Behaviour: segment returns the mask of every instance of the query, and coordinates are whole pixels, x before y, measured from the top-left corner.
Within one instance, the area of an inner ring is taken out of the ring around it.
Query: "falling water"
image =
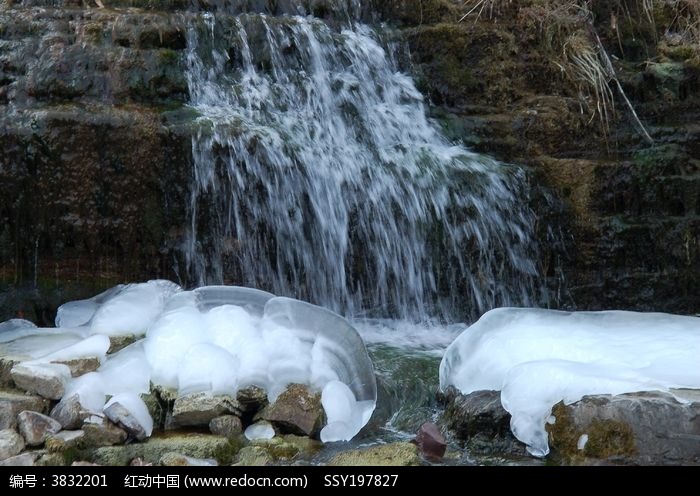
[[[200,13],[193,18],[188,34],[187,73],[191,105],[199,114],[197,135],[193,138],[194,180],[189,208],[190,230],[185,251],[189,274],[200,284],[234,282],[300,298],[349,314],[419,318],[428,315],[477,315],[493,306],[532,304],[536,275],[531,213],[527,206],[527,182],[523,170],[504,165],[447,142],[426,115],[423,99],[409,76],[398,71],[390,49],[371,28],[357,23],[339,30],[311,17],[222,16]]]

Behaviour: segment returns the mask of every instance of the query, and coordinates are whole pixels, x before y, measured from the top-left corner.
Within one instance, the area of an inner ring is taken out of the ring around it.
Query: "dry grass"
[[[526,28],[532,25],[537,29],[544,49],[550,56],[551,63],[556,66],[575,91],[581,103],[581,109],[590,115],[589,124],[597,122],[605,136],[609,131],[611,122],[615,115],[615,93],[611,87],[613,83],[631,112],[644,138],[651,140],[626,96],[610,59],[595,29],[593,15],[590,9],[590,0],[533,0],[517,6],[516,22]],[[657,1],[684,5],[682,12],[696,12],[692,15],[679,14],[677,24],[685,26],[685,31],[689,32],[698,25],[687,25],[687,18],[700,19],[700,0],[632,0],[640,3],[638,12],[643,12],[647,22],[654,23]],[[512,0],[469,0],[464,3],[465,13],[458,21],[473,18],[475,22],[485,15],[493,20],[511,4]]]
[[[682,40],[686,43],[700,45],[700,0],[655,0],[658,1],[663,1],[671,10],[673,16],[670,24],[666,29],[666,34],[674,33],[680,35]],[[648,2],[654,0],[644,0]]]
[[[608,134],[610,121],[615,111],[614,95],[609,83],[614,78],[614,74],[610,74],[604,63],[600,53],[601,47],[596,46],[586,35],[579,31],[570,35],[563,44],[562,53],[564,58],[559,63],[555,61],[565,75],[579,89],[579,96],[585,104],[591,114],[590,122],[597,118],[604,133]]]
[[[493,19],[498,15],[504,3],[510,4],[513,0],[466,0],[463,5],[463,9],[466,13],[460,18],[458,22],[461,22],[471,17],[472,17],[476,23],[484,14],[488,16],[489,19]]]

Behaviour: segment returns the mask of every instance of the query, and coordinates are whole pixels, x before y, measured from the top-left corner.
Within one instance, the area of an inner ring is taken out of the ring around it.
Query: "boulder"
[[[69,367],[63,364],[49,363],[30,363],[24,362],[16,365],[11,369],[11,376],[18,388],[27,391],[31,393],[35,393],[45,398],[57,400],[63,396],[67,383],[71,380],[71,375]]]
[[[286,390],[282,392],[274,403],[266,407],[261,413],[261,417],[271,423],[283,433],[289,433],[312,437],[317,436],[325,421],[325,413],[321,404],[321,393],[312,393],[307,386],[299,384],[291,384]]]
[[[0,430],[10,428],[16,427],[16,418],[19,413],[26,410],[42,413],[48,412],[49,405],[49,401],[39,396],[33,396],[11,391],[0,391]]]
[[[102,416],[94,415],[84,421],[82,428],[85,434],[84,442],[85,446],[94,447],[109,446],[122,444],[127,441],[128,435],[126,431]]]
[[[59,432],[62,427],[59,422],[48,416],[32,411],[23,411],[18,414],[17,418],[18,430],[25,440],[26,445],[31,446],[37,446],[42,445],[48,436]]]
[[[104,413],[107,418],[125,430],[129,436],[139,441],[147,438],[148,434],[145,428],[133,414],[130,410],[117,401],[104,408]]]
[[[15,430],[9,429],[0,430],[0,461],[16,456],[24,449],[25,445],[24,439]]]
[[[420,460],[418,456],[418,449],[414,444],[407,442],[398,442],[375,446],[365,449],[361,449],[348,451],[337,454],[330,460],[329,465],[334,466],[415,466],[420,465]]]
[[[447,446],[445,439],[437,426],[431,422],[425,422],[419,429],[416,435],[415,442],[421,454],[426,458],[430,460],[439,460],[444,456]]]
[[[238,391],[236,399],[239,403],[242,413],[248,415],[253,415],[266,406],[268,402],[267,394],[265,390],[256,386],[249,386]]]
[[[563,463],[669,465],[691,465],[700,463],[700,393],[689,391],[676,391],[672,394],[661,392],[642,392],[612,396],[608,395],[587,396],[571,405],[558,404],[553,408],[554,424],[547,425],[552,451]]]
[[[528,456],[524,446],[512,434],[510,430],[510,414],[501,406],[500,391],[477,391],[464,396],[453,387],[449,387],[442,399],[446,405],[439,423],[444,426],[456,439],[466,444],[473,453],[489,455]]]
[[[61,424],[64,429],[77,429],[81,427],[85,419],[92,415],[92,413],[83,408],[78,395],[73,395],[63,398],[51,411],[50,416]]]
[[[220,395],[209,393],[195,393],[176,398],[174,403],[172,415],[173,421],[180,426],[208,426],[211,421],[215,418],[227,414],[240,414],[240,408],[236,399],[229,395]]]
[[[217,417],[211,420],[209,424],[209,429],[212,434],[232,438],[238,436],[243,432],[241,419],[239,417],[232,415],[222,415],[224,416]]]
[[[82,447],[84,442],[85,434],[83,430],[66,430],[55,434],[48,436],[45,443],[47,450],[51,453],[63,452],[70,449]]]

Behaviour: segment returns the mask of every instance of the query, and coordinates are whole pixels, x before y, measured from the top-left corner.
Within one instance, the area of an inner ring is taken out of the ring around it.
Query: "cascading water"
[[[474,317],[495,306],[531,304],[534,295],[536,275],[531,215],[526,203],[527,187],[524,173],[447,143],[426,116],[422,98],[409,77],[399,72],[390,52],[371,28],[357,23],[338,30],[312,17],[221,16],[203,13],[193,17],[188,34],[187,71],[191,106],[199,112],[197,135],[193,138],[194,180],[189,211],[191,226],[185,251],[189,273],[199,284],[233,282],[311,301],[347,314],[412,318],[453,315]]]

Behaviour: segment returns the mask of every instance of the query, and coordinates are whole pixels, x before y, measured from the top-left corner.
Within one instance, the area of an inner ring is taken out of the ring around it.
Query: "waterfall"
[[[371,27],[355,23],[338,28],[311,17],[269,17],[257,14],[230,16],[203,13],[193,16],[188,33],[187,72],[191,106],[198,114],[197,129],[192,141],[194,168],[185,256],[190,277],[198,284],[235,283],[308,300],[347,314],[414,318],[455,315],[472,317],[495,306],[532,304],[537,276],[532,214],[528,207],[526,173],[447,142],[427,116],[422,96],[409,76],[398,71],[391,49]]]

